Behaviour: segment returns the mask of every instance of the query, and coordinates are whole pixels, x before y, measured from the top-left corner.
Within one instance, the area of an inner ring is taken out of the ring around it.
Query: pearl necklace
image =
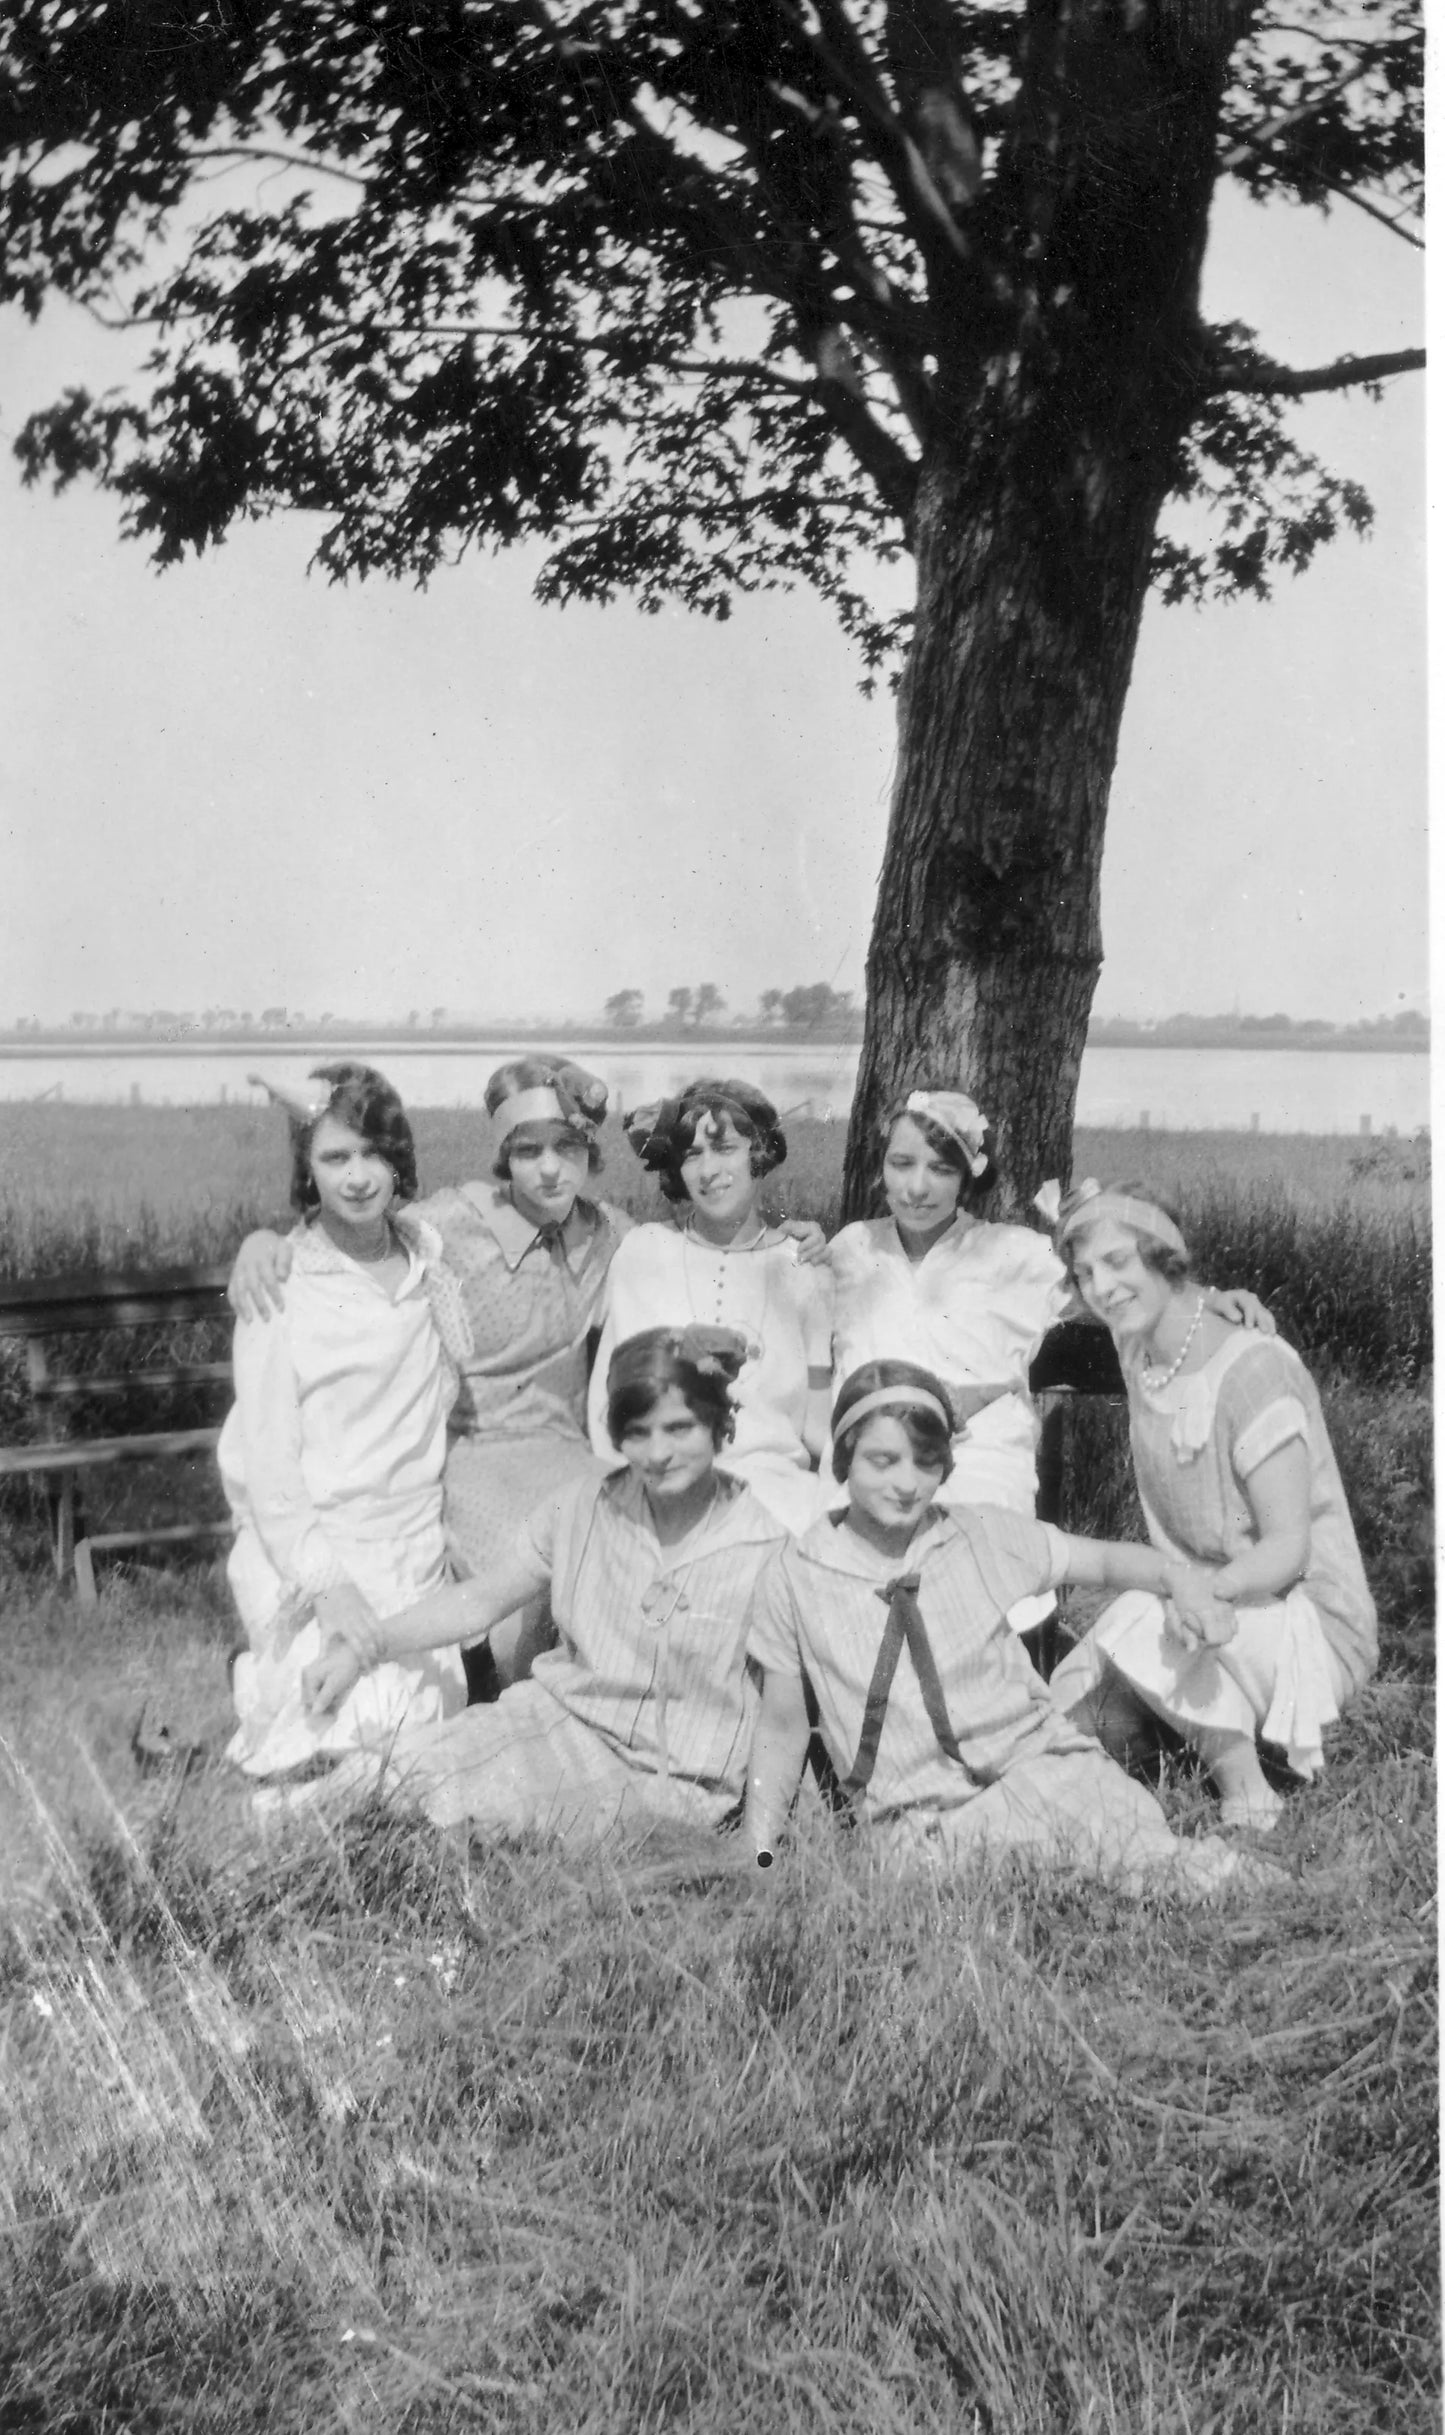
[[[1146,1359],[1142,1365],[1142,1381],[1150,1393],[1158,1393],[1168,1386],[1179,1373],[1190,1350],[1203,1318],[1206,1307],[1206,1297],[1202,1292],[1198,1298],[1193,1316],[1178,1354],[1166,1370],[1159,1371]]]

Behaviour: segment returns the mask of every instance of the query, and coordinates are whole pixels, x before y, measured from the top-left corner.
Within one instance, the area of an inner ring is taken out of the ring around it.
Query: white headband
[[[861,1397],[834,1418],[834,1435],[839,1436],[852,1428],[858,1420],[877,1410],[921,1409],[934,1413],[952,1434],[952,1415],[938,1398],[922,1389],[905,1386],[878,1388]]]
[[[555,1091],[550,1085],[539,1085],[521,1089],[503,1100],[495,1112],[495,1121],[500,1135],[504,1137],[520,1125],[554,1122],[576,1129],[583,1120],[577,1113],[567,1115]]]
[[[1113,1218],[1136,1233],[1157,1241],[1187,1259],[1188,1249],[1180,1230],[1168,1214],[1155,1205],[1100,1185],[1090,1177],[1074,1188],[1074,1206],[1057,1222],[1056,1247],[1060,1249],[1076,1234],[1100,1220]]]

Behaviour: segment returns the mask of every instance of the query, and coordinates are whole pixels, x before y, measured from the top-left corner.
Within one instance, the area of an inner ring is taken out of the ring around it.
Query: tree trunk
[[[922,470],[913,536],[919,578],[915,633],[900,702],[897,774],[868,964],[866,1027],[845,1170],[845,1216],[875,1207],[883,1120],[899,1098],[918,1085],[965,1087],[995,1124],[999,1209],[1020,1209],[1045,1176],[1068,1177],[1078,1075],[1102,952],[1098,898],[1106,810],[1157,522],[1194,404],[1199,352],[1197,302],[1228,29],[1208,0],[1128,13],[1088,0],[1071,10],[1031,9],[1019,133],[1004,172],[1017,222],[1036,230],[1035,269],[983,341],[977,311],[960,302],[954,348],[939,360],[940,421]]]

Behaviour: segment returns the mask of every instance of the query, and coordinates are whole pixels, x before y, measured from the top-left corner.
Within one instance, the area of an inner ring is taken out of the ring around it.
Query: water
[[[1256,1122],[1264,1133],[1413,1133],[1429,1125],[1429,1058],[1419,1053],[1094,1047],[1084,1057],[1078,1107],[1081,1125],[1178,1130],[1247,1130]],[[311,1066],[348,1053],[336,1040],[299,1050],[289,1039],[283,1048],[82,1048],[28,1052],[0,1046],[0,1101],[59,1097],[77,1103],[196,1104],[260,1100],[246,1080],[251,1071],[300,1086]],[[624,1037],[584,1046],[575,1052],[609,1080],[617,1105],[628,1106],[674,1091],[699,1072],[738,1073],[756,1080],[783,1112],[846,1116],[860,1053],[856,1045],[732,1042],[724,1031],[684,1045],[628,1045]],[[411,1106],[480,1106],[488,1073],[533,1044],[472,1042],[453,1046],[404,1038],[369,1043],[355,1052],[385,1071]]]

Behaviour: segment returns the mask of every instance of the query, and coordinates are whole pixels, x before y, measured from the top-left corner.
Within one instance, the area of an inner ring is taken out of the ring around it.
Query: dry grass
[[[1198,1911],[1009,1871],[898,1878],[812,1816],[766,1890],[722,1842],[671,1834],[579,1858],[532,1843],[469,1847],[378,1812],[263,1834],[236,1786],[209,1768],[169,1786],[138,1780],[113,1727],[95,1771],[57,1736],[56,1612],[38,1604],[11,1650],[28,1768],[51,1822],[12,1777],[38,1869],[10,1916],[1,1985],[10,2108],[0,2132],[0,2423],[8,2428],[406,2430],[785,2430],[1012,2435],[1342,2435],[1433,2426],[1436,2366],[1433,1774],[1409,1686],[1367,1693],[1338,1738],[1324,1785],[1292,1802],[1281,1848],[1297,1867],[1271,1896]],[[191,1723],[225,1702],[219,1626],[170,1611],[101,1621],[67,1701],[94,1733],[148,1674],[171,1680]],[[1206,1814],[1197,1785],[1179,1776],[1165,1794],[1183,1832]],[[149,1631],[146,1666],[127,1658],[125,1635]]]

